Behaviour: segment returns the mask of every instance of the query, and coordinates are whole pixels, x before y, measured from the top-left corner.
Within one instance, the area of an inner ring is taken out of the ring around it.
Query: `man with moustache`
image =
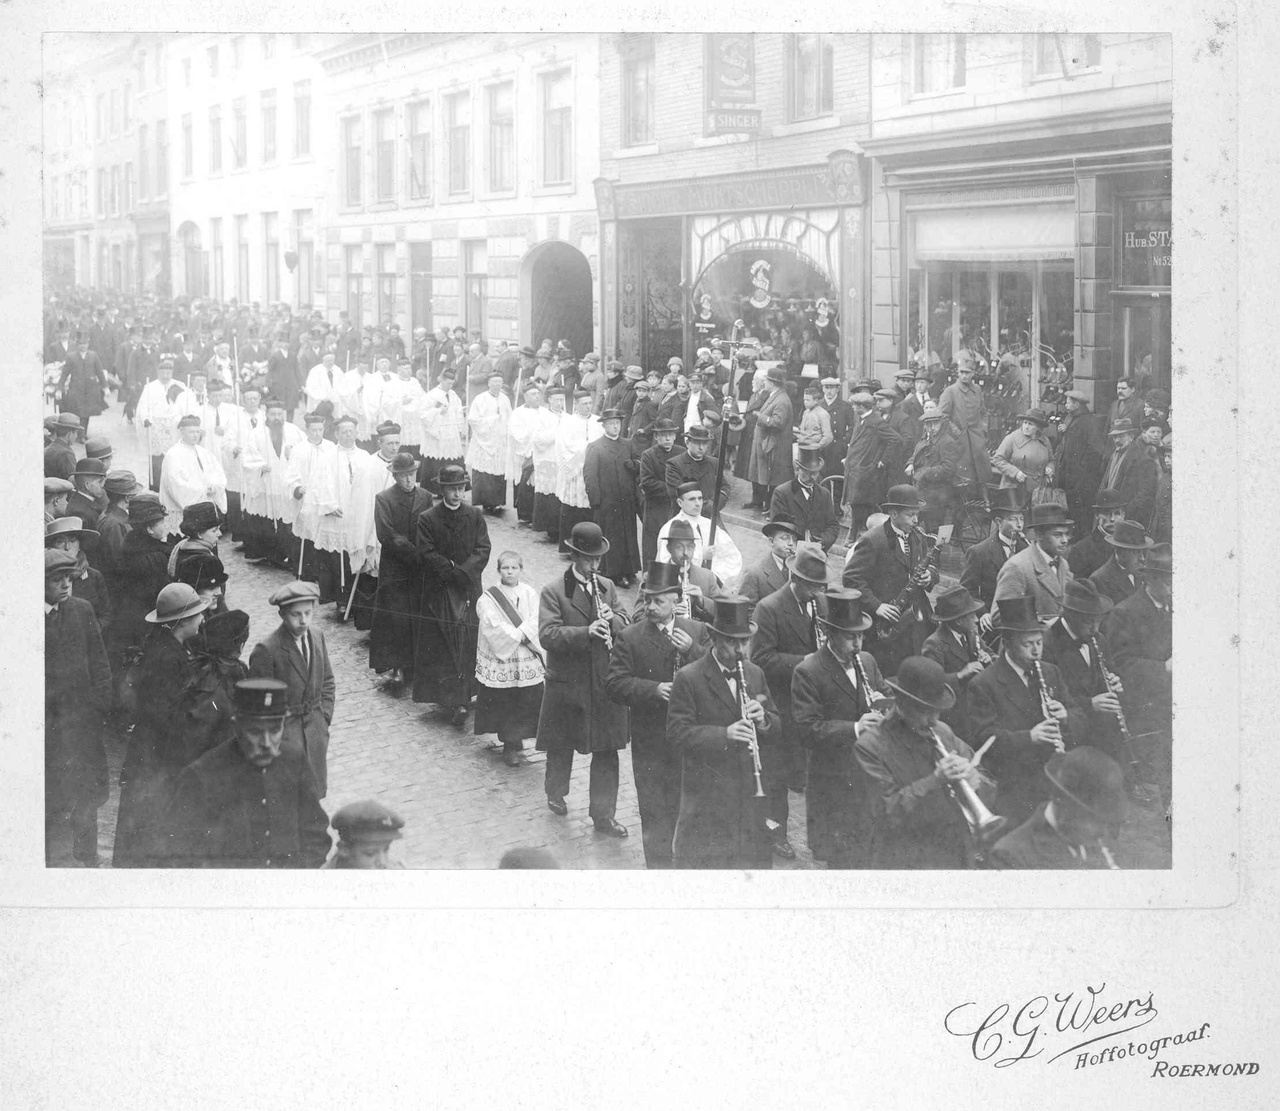
[[[997,576],[995,601],[1025,596],[1034,596],[1043,624],[1047,626],[1060,612],[1066,583],[1074,577],[1064,556],[1071,534],[1072,521],[1067,517],[1061,506],[1052,503],[1034,506],[1026,516],[1028,526],[1034,535],[1034,540],[1027,548],[1013,555],[1001,568]]]
[[[1092,505],[1093,526],[1089,533],[1071,545],[1065,556],[1074,577],[1078,579],[1088,578],[1111,558],[1113,550],[1107,539],[1117,522],[1126,518],[1126,501],[1115,489],[1101,488],[1097,492]]]
[[[1126,503],[1126,516],[1131,520],[1142,522],[1150,519],[1158,483],[1158,467],[1147,448],[1138,438],[1138,426],[1127,418],[1120,418],[1112,426],[1108,434],[1112,443],[1111,452],[1104,462],[1101,486],[1115,490]]]
[[[658,551],[658,534],[664,524],[676,514],[675,497],[667,480],[668,466],[679,453],[675,447],[676,429],[674,422],[667,418],[659,418],[653,426],[654,444],[641,454],[639,462],[639,487],[643,502],[641,553],[645,565],[652,563]]]
[[[1112,551],[1112,557],[1088,578],[1100,594],[1115,604],[1122,602],[1140,587],[1140,575],[1146,552],[1154,546],[1154,542],[1136,521],[1122,520],[1115,523],[1107,539]]]
[[[1013,555],[1025,549],[1028,543],[1022,532],[1024,525],[1023,492],[1015,487],[991,490],[989,510],[993,528],[991,536],[967,549],[959,581],[985,608],[984,628],[990,628],[985,618],[991,613],[994,604],[996,586],[1000,570]]]
[[[1089,527],[1089,503],[1099,491],[1098,486],[1102,473],[1102,463],[1108,447],[1099,419],[1090,411],[1088,395],[1076,388],[1065,393],[1066,414],[1059,427],[1059,437],[1053,459],[1056,484],[1066,493],[1068,514],[1077,522],[1075,537],[1078,541]],[[1078,578],[1091,572],[1076,572]]]

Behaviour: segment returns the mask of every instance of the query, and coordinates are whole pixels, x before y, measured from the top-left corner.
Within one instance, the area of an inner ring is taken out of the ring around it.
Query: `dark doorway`
[[[529,341],[536,347],[548,338],[554,346],[560,340],[566,341],[578,358],[591,350],[593,335],[592,282],[589,264],[581,252],[565,243],[554,242],[539,246],[526,257],[524,271],[527,275],[528,293],[524,300],[529,312]]]

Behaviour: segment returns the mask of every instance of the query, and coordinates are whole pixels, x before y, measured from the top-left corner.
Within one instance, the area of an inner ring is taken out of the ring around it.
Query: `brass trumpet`
[[[748,697],[744,662],[739,660],[736,666],[739,700],[742,716],[751,733],[751,739],[748,743],[752,758],[755,783],[755,797],[759,798],[766,797],[762,782],[762,766],[758,739],[754,725],[747,716],[747,707]]]
[[[992,814],[982,801],[973,787],[965,780],[952,781],[947,780],[944,785],[964,816],[972,834],[980,844],[988,844],[994,841],[1007,822],[1005,817]],[[933,729],[929,733],[941,758],[951,754]]]

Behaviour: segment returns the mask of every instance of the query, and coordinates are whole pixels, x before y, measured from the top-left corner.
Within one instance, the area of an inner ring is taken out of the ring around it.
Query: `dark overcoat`
[[[1089,534],[1069,548],[1065,556],[1074,578],[1081,579],[1090,577],[1113,557],[1114,549],[1107,541],[1103,532],[1095,527]]]
[[[105,397],[106,385],[106,373],[97,353],[90,349],[82,356],[74,350],[67,358],[62,372],[61,387],[63,392],[61,410],[78,414],[82,422],[105,411],[107,407]]]
[[[819,543],[825,553],[829,550],[839,534],[839,520],[831,494],[825,487],[816,485],[806,493],[797,479],[777,487],[772,496],[769,511],[770,518],[781,515],[792,517],[800,530],[800,540]]]
[[[998,869],[1039,870],[1062,869],[1105,869],[1109,867],[1099,849],[1089,850],[1084,861],[1073,855],[1067,841],[1045,819],[1046,802],[1037,807],[1035,813],[1024,823],[997,841],[989,856],[991,866]]]
[[[965,587],[976,600],[981,600],[989,613],[993,604],[999,571],[1006,561],[1005,548],[994,532],[990,537],[967,548],[959,583]],[[1028,546],[1026,541],[1019,536],[1012,547],[1015,554]]]
[[[902,445],[901,437],[886,423],[873,413],[864,419],[857,420],[850,428],[849,448],[846,454],[844,472],[845,477],[844,502],[850,505],[878,504],[884,496],[886,467],[891,466]]]
[[[775,703],[785,725],[791,722],[791,674],[805,657],[816,650],[813,622],[797,599],[789,583],[756,603],[751,619],[759,626],[751,642],[751,660],[763,670]],[[825,598],[819,595],[814,599],[819,617],[826,617],[827,605]],[[787,741],[795,744],[795,736],[787,736]]]
[[[975,737],[970,726],[968,710],[969,688],[976,675],[960,680],[958,674],[973,658],[965,647],[961,645],[947,627],[940,625],[924,642],[920,654],[940,664],[946,674],[946,680],[956,695],[956,701],[953,707],[941,713],[941,719],[960,737],[977,746],[981,739]]]
[[[1100,594],[1118,604],[1134,593],[1138,588],[1137,583],[1132,581],[1116,561],[1114,555],[1088,577]]]
[[[637,529],[639,510],[636,486],[637,463],[634,458],[630,441],[620,437],[614,441],[603,435],[587,445],[583,466],[583,476],[588,500],[594,513],[594,520],[601,528],[611,547],[601,562],[601,574],[615,580],[634,576],[641,568],[641,557]]]
[[[1055,474],[1054,483],[1066,493],[1068,516],[1087,527],[1092,510],[1092,504],[1101,478],[1103,458],[1107,450],[1105,434],[1096,415],[1085,409],[1073,414],[1067,414],[1059,428],[1059,439],[1054,455]]]
[[[120,565],[115,580],[117,609],[111,641],[122,648],[142,645],[152,627],[143,619],[155,606],[159,592],[170,582],[167,569],[171,546],[168,542],[159,540],[140,528],[132,528],[124,538]]]
[[[582,754],[625,748],[627,743],[627,708],[611,700],[606,687],[611,653],[602,640],[589,634],[588,628],[597,617],[594,603],[569,567],[563,576],[541,589],[539,612],[539,640],[547,654],[543,700],[536,740],[537,750],[574,750]],[[615,643],[627,623],[627,613],[621,609],[614,583],[600,575],[597,580],[603,601],[613,610],[610,626]]]
[[[45,619],[45,778],[46,805],[49,816],[68,814],[78,806],[95,808],[108,800],[108,772],[102,725],[112,701],[112,677],[98,624],[89,603],[73,596],[60,603],[55,620]]]
[[[675,452],[668,461],[665,473],[665,479],[669,495],[674,505],[677,499],[679,486],[689,482],[696,482],[700,485],[703,496],[703,516],[710,517],[715,496],[716,475],[718,466],[718,457],[708,453],[699,460],[693,459],[685,450]],[[723,508],[728,498],[728,483],[723,483],[718,508]],[[673,509],[672,516],[679,510]]]
[[[1111,665],[1121,679],[1125,693],[1126,720],[1132,734],[1170,730],[1172,713],[1172,677],[1165,667],[1172,654],[1172,615],[1157,609],[1144,588],[1140,589],[1110,612],[1104,622],[1104,628],[1111,650]]]
[[[908,538],[909,559],[902,551],[888,521],[881,526],[867,530],[857,541],[843,572],[842,581],[845,587],[862,591],[862,607],[873,613],[881,604],[894,603],[906,586],[913,567],[917,567],[925,555],[925,544],[921,532],[911,531]],[[886,672],[896,673],[897,664],[908,655],[917,654],[929,630],[926,623],[932,619],[932,609],[925,591],[937,585],[939,574],[935,563],[931,568],[927,587],[915,590],[911,616],[904,615],[895,629],[881,629],[882,622],[878,617],[874,629],[878,635],[872,652]]]
[[[756,412],[756,421],[752,442],[748,478],[753,484],[772,487],[791,480],[794,476],[792,447],[794,438],[794,412],[790,396],[785,388],[778,388],[767,398]]]
[[[374,612],[370,638],[370,667],[379,672],[395,668],[408,668],[414,665],[414,624],[419,612],[421,600],[421,570],[416,542],[418,518],[432,507],[432,495],[418,486],[407,492],[394,485],[377,494],[374,503],[374,517],[376,534],[381,547]]]
[[[1073,699],[1080,708],[1088,723],[1087,742],[1118,761],[1124,767],[1128,756],[1123,750],[1117,719],[1113,714],[1095,711],[1092,706],[1092,697],[1106,692],[1106,686],[1091,646],[1089,664],[1085,663],[1078,644],[1059,619],[1045,631],[1043,653],[1044,659],[1056,667]],[[1100,631],[1097,636],[1109,663],[1114,666],[1105,634]],[[1128,696],[1122,696],[1122,707],[1128,710]]]
[[[657,537],[662,526],[676,514],[677,508],[666,480],[668,462],[681,453],[674,445],[668,450],[656,444],[644,451],[639,458],[639,487],[642,503],[642,528],[641,543],[642,565],[646,567],[657,558]]]
[[[1154,508],[1159,474],[1158,465],[1149,453],[1147,445],[1135,439],[1125,450],[1121,457],[1117,473],[1110,484],[1126,502],[1126,518],[1144,523],[1150,520]],[[1103,460],[1101,481],[1105,481],[1112,457]]]
[[[78,489],[68,496],[68,505],[66,516],[79,517],[85,529],[98,531],[98,521],[108,507],[109,503],[105,493],[97,498],[91,498]],[[82,549],[93,565],[97,566],[94,556],[98,549],[98,543],[94,542],[85,545]]]
[[[75,451],[68,445],[59,441],[54,441],[45,447],[43,456],[44,478],[60,478],[70,481],[77,464]]]
[[[763,556],[759,561],[745,572],[739,584],[738,593],[756,603],[782,587],[788,580],[788,572],[778,565],[771,552]]]

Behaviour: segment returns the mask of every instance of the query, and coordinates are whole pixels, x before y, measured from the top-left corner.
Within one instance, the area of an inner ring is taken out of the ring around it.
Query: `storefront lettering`
[[[833,199],[833,191],[825,167],[815,167],[808,170],[784,174],[724,180],[687,181],[660,185],[618,186],[615,191],[617,218],[626,219],[664,214],[679,215],[694,213],[776,209],[813,206],[829,206]]]
[[[1152,231],[1145,235],[1132,232],[1126,232],[1124,238],[1124,249],[1166,247],[1172,247],[1172,232],[1167,231]]]

